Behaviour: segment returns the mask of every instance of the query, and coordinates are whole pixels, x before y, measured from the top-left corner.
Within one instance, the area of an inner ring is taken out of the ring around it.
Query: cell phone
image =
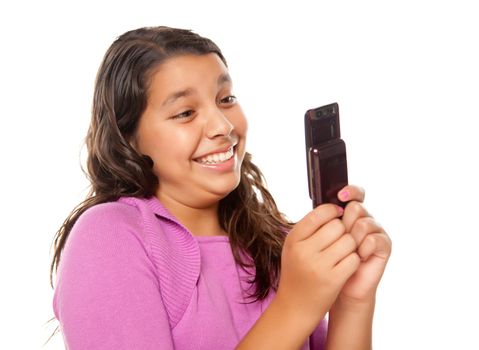
[[[339,107],[337,103],[331,104],[308,110],[305,114],[305,133],[307,164],[309,194],[313,204],[313,208],[324,203],[332,203],[343,207],[347,204],[338,200],[337,195],[342,188],[348,184],[348,174],[347,167],[346,146],[344,141],[340,137]]]

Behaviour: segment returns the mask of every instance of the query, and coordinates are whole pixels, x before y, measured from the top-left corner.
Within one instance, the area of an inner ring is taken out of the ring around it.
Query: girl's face
[[[172,58],[162,64],[152,77],[146,109],[140,119],[133,142],[139,152],[149,156],[154,162],[154,171],[159,180],[157,196],[162,201],[173,202],[195,208],[202,208],[217,204],[219,200],[236,188],[240,181],[241,165],[244,157],[247,128],[246,119],[232,91],[232,82],[226,66],[215,53],[203,55],[185,55]]]

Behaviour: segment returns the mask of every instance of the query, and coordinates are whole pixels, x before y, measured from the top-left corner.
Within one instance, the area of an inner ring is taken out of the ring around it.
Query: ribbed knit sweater
[[[113,349],[117,350],[184,349],[233,349],[251,328],[274,297],[273,291],[265,300],[252,303],[246,292],[251,285],[246,281],[252,277],[236,264],[232,254],[227,236],[194,236],[154,197],[148,199],[126,198],[117,201],[94,206],[81,215],[72,230],[65,246],[59,266],[53,304],[55,316],[59,320],[66,347],[71,350]],[[326,335],[326,322],[321,322],[308,343],[304,344],[303,349],[323,349]]]

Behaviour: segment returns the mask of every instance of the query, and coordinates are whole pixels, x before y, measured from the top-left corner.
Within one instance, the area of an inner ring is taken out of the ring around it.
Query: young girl
[[[165,27],[135,29],[120,36],[107,51],[96,79],[91,123],[86,140],[88,151],[87,164],[92,193],[68,217],[56,235],[52,272],[58,271],[53,305],[67,349],[234,349],[370,349],[375,293],[391,251],[391,243],[386,233],[368,213],[362,204],[364,192],[356,186],[347,186],[337,196],[348,205],[343,209],[332,204],[319,205],[294,226],[279,212],[272,197],[265,187],[261,173],[245,150],[247,123],[233,90],[225,58],[213,42],[190,31]],[[323,320],[329,311],[329,324]]]

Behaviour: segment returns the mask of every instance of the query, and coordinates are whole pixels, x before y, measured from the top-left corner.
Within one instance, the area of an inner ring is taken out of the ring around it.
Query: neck
[[[172,198],[158,194],[157,197],[162,203],[179,221],[183,225],[191,232],[193,236],[211,236],[228,235],[221,227],[219,223],[218,212],[218,203],[204,208],[197,208],[186,205]]]

